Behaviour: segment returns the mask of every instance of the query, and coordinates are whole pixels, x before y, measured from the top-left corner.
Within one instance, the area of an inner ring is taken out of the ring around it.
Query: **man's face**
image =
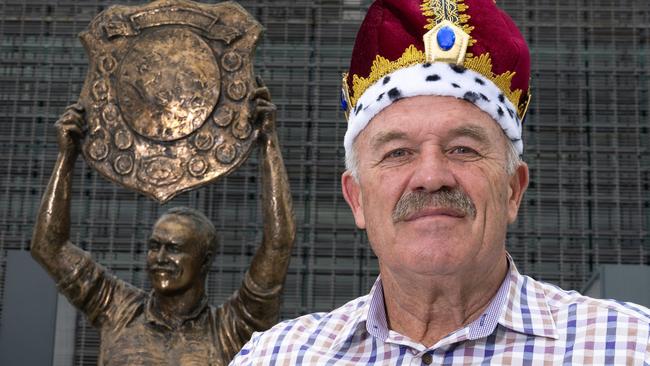
[[[487,114],[468,102],[451,97],[421,96],[400,100],[379,113],[358,136],[355,143],[359,169],[359,183],[347,171],[342,178],[344,195],[353,212],[357,226],[366,229],[370,243],[379,259],[381,270],[400,271],[425,275],[447,275],[464,271],[480,270],[503,258],[507,225],[515,220],[521,198],[528,182],[528,170],[524,164],[510,177],[506,172],[506,137],[496,122]]]
[[[150,279],[153,288],[156,292],[166,295],[181,293],[195,286],[204,286],[202,268],[205,261],[204,254],[201,250],[200,242],[205,239],[191,218],[171,214],[162,216],[154,226],[148,245],[147,266]]]

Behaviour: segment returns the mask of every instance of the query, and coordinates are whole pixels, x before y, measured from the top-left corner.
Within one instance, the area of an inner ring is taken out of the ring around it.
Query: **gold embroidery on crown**
[[[394,61],[391,61],[379,55],[377,55],[371,67],[370,73],[366,78],[355,75],[352,76],[352,95],[350,98],[350,106],[355,107],[358,99],[369,87],[383,77],[402,68],[425,62],[425,53],[417,49],[414,45],[410,45],[404,52],[401,57]]]
[[[423,0],[421,7],[424,16],[428,18],[425,28],[429,30],[433,29],[438,24],[444,20],[448,20],[462,28],[470,37],[468,46],[472,46],[476,43],[475,39],[471,37],[471,33],[475,28],[469,24],[471,16],[465,13],[470,7],[461,0]],[[467,53],[465,57],[472,57],[472,53]]]
[[[358,75],[352,75],[352,87],[353,95],[349,96],[349,109],[354,109],[360,96],[372,85],[385,76],[397,70],[417,64],[424,63],[426,59],[425,53],[417,49],[414,45],[410,45],[405,51],[401,57],[394,61],[391,61],[379,55],[375,59],[371,68],[369,76],[365,78]],[[523,92],[521,89],[511,90],[512,80],[516,73],[515,72],[507,71],[499,75],[494,75],[492,61],[489,53],[485,53],[477,57],[465,58],[464,65],[467,68],[476,71],[490,80],[497,86],[518,110],[518,115],[523,118],[526,111],[527,102],[521,100]]]
[[[452,0],[451,1],[443,0],[424,0],[421,6],[421,9],[426,17],[434,17],[433,19],[429,19],[430,22],[435,22],[434,24],[425,26],[429,29],[444,20],[448,20],[458,25],[460,21],[459,16],[459,8],[456,1]]]

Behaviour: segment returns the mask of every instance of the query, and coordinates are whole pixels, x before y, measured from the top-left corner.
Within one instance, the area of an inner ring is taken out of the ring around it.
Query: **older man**
[[[497,8],[493,0],[382,0],[372,4],[357,37],[349,74],[344,79],[344,106],[349,108],[348,129],[345,140],[347,170],[342,177],[343,194],[353,213],[357,227],[365,229],[370,243],[379,260],[380,276],[368,295],[360,297],[329,313],[309,315],[283,323],[262,334],[255,334],[232,363],[236,365],[346,365],[369,364],[394,365],[463,364],[516,365],[612,364],[645,365],[650,364],[650,311],[637,305],[588,298],[520,275],[505,248],[507,225],[515,221],[529,178],[528,167],[520,158],[523,151],[522,123],[529,101],[529,54],[525,41],[509,17]]]

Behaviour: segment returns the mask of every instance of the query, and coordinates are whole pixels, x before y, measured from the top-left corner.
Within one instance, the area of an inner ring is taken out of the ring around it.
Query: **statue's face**
[[[204,286],[204,275],[202,267],[205,262],[205,257],[200,242],[205,239],[203,233],[197,229],[191,218],[175,215],[164,215],[157,222],[154,227],[150,238],[147,259],[147,268],[152,286],[155,291],[164,295],[171,295],[184,292],[195,286]]]

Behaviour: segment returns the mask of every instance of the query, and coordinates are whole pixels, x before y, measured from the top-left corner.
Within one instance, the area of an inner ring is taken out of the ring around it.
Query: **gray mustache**
[[[457,210],[466,216],[473,218],[477,215],[475,206],[467,194],[459,188],[444,188],[434,192],[414,191],[405,193],[399,200],[394,209],[392,216],[393,222],[399,222],[404,220],[413,214],[428,208],[440,208]]]

